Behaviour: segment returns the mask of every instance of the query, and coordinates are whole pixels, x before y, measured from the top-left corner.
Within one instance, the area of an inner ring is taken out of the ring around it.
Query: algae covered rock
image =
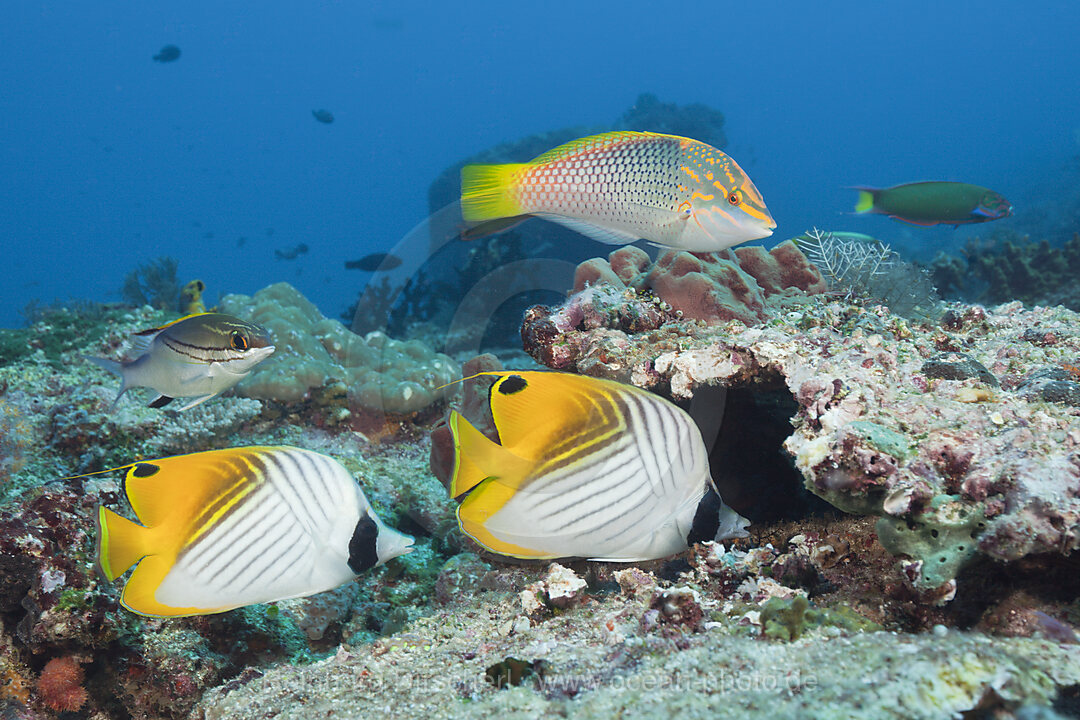
[[[319,309],[288,283],[280,282],[258,291],[254,296],[228,295],[221,300],[221,310],[258,323],[269,330],[277,350],[269,360],[263,363],[237,389],[238,393],[250,397],[289,403],[303,401],[315,390],[336,382],[345,384],[349,402],[370,411],[409,413],[418,411],[445,397],[449,389],[438,389],[458,378],[459,367],[450,357],[435,352],[419,340],[397,341],[377,331],[361,336],[351,332],[339,321],[324,317]]]

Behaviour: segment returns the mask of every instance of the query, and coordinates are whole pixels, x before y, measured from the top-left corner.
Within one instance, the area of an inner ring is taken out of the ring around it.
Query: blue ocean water
[[[23,0],[0,7],[0,231],[4,239],[5,282],[0,285],[0,327],[21,325],[20,309],[30,300],[119,300],[123,278],[133,267],[166,254],[178,258],[180,279],[202,278],[211,301],[224,292],[250,293],[276,280],[289,280],[332,317],[354,300],[366,276],[344,269],[344,261],[389,248],[427,215],[427,186],[446,166],[498,143],[565,126],[610,124],[644,91],[676,104],[704,103],[726,114],[727,151],[749,172],[779,224],[770,244],[814,226],[861,231],[924,254],[987,231],[986,227],[914,229],[881,217],[854,217],[852,185],[888,185],[922,179],[963,180],[997,189],[1013,202],[1017,215],[998,223],[1037,222],[1076,194],[1077,173],[1066,166],[1080,151],[1080,5],[1070,3],[940,2],[699,3],[670,10],[655,2],[510,4],[506,3],[190,2],[81,3]],[[150,60],[166,43],[179,46],[183,55],[169,64]],[[305,244],[310,250],[293,261],[277,260],[274,252]],[[335,123],[316,122],[312,110],[331,110]]]

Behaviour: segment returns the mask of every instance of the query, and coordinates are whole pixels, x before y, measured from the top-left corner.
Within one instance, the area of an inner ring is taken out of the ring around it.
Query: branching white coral
[[[814,228],[796,239],[799,248],[820,271],[831,288],[845,293],[849,296],[858,295],[868,296],[888,305],[895,314],[922,321],[933,321],[942,313],[942,306],[938,295],[927,273],[916,266],[903,261],[888,245],[869,237],[851,234],[835,234]]]
[[[814,228],[797,239],[798,246],[808,258],[822,273],[831,288],[849,292],[865,292],[871,278],[886,274],[896,262],[896,255],[889,246],[878,241],[863,241],[837,237],[832,233]]]

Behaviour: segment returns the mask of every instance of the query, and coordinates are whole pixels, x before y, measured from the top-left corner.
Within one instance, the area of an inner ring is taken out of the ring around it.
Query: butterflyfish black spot
[[[145,477],[149,477],[160,471],[160,466],[150,463],[137,463],[132,470],[132,476],[141,478]]]
[[[517,375],[509,375],[498,386],[498,390],[501,394],[508,395],[514,394],[526,388],[528,384],[526,380],[522,377]]]
[[[378,562],[377,546],[378,528],[375,522],[370,516],[364,515],[360,519],[355,527],[354,532],[350,540],[348,565],[353,572],[359,574],[375,566]]]

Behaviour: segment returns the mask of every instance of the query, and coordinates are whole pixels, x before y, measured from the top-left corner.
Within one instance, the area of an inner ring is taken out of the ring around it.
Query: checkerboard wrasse
[[[467,165],[462,169],[462,215],[467,224],[505,228],[508,219],[537,216],[563,225],[607,244],[626,244],[642,239],[655,245],[695,252],[712,252],[771,235],[776,225],[754,183],[732,158],[716,148],[692,139],[659,133],[622,131],[581,138],[550,150],[527,164]]]

